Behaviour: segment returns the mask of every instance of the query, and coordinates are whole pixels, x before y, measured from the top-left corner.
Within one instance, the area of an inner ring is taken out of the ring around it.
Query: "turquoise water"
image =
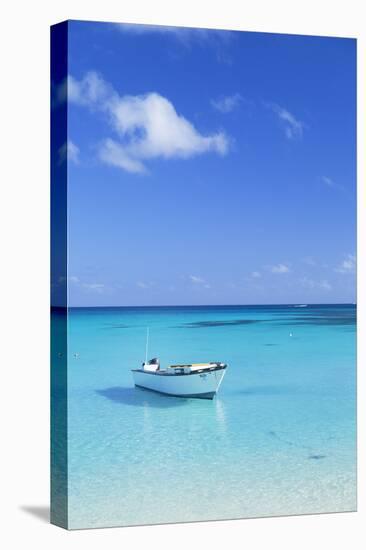
[[[329,512],[350,511],[356,509],[355,327],[356,307],[334,305],[299,308],[291,306],[124,308],[70,309],[68,324],[68,452],[69,528],[79,528]],[[144,358],[146,326],[150,328],[150,357],[158,356],[163,364],[205,361],[223,361],[229,365],[219,393],[213,401],[166,397],[133,387],[130,369],[140,365]]]

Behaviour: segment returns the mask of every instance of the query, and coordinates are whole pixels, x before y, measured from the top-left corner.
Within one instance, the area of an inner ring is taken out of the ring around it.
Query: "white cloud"
[[[160,34],[170,36],[178,41],[182,44],[187,47],[193,43],[197,43],[203,45],[208,44],[212,44],[215,46],[228,43],[235,35],[232,31],[225,31],[214,29],[193,28],[185,27],[180,27],[157,25],[134,24],[124,23],[119,23],[115,26],[122,32],[138,35],[147,34]]]
[[[119,167],[129,172],[134,173],[143,173],[147,171],[143,163],[136,159],[130,157],[123,146],[111,139],[106,139],[101,143],[99,150],[99,159],[106,163],[114,166]]]
[[[255,278],[261,278],[261,273],[257,271],[253,271],[251,274],[252,277]]]
[[[192,31],[200,31],[200,29],[191,29],[180,27],[157,25],[134,24],[126,23],[118,23],[117,28],[122,32],[139,35],[146,34],[170,34],[179,38],[185,34],[189,34],[191,30]]]
[[[203,284],[207,282],[202,278],[198,276],[193,275],[189,275],[189,279],[192,280],[190,281],[196,284]]]
[[[289,272],[290,270],[290,268],[285,264],[280,263],[280,264],[275,265],[270,268],[272,273],[279,274],[284,274]]]
[[[180,27],[159,25],[150,24],[117,23],[117,27],[122,31],[128,32],[134,34],[138,34],[161,33],[171,33],[175,34],[182,29]]]
[[[304,277],[299,281],[302,286],[309,289],[316,289],[316,288],[328,291],[332,290],[332,285],[326,280],[317,281],[309,278],[308,277]]]
[[[79,161],[79,156],[80,150],[70,139],[62,145],[59,149],[58,151],[59,159],[59,164],[61,164],[66,161],[72,162],[78,165]]]
[[[332,285],[326,280],[321,280],[319,284],[319,287],[325,290],[330,291],[332,289]]]
[[[68,101],[81,105],[90,106],[96,106],[99,102],[99,104],[104,101],[108,101],[110,97],[114,95],[115,93],[111,85],[106,82],[94,71],[88,71],[81,80],[77,80],[71,74],[67,78],[67,93]]]
[[[112,138],[104,139],[99,148],[99,157],[104,162],[133,173],[141,173],[147,171],[144,162],[149,159],[160,158],[168,159],[175,158],[185,159],[198,155],[210,152],[225,155],[228,150],[228,139],[222,131],[209,135],[202,135],[188,120],[178,113],[173,105],[169,100],[155,92],[137,96],[121,96],[95,72],[89,72],[79,81],[70,76],[68,80],[69,102],[104,112],[113,130],[118,136],[118,141]]]
[[[322,178],[321,178],[324,184],[330,187],[334,187],[335,186],[335,182],[330,178],[326,176],[322,176]]]
[[[84,289],[87,291],[102,293],[109,288],[105,284],[101,283],[88,283],[81,281],[79,277],[75,276],[70,276],[66,277],[62,276],[58,278],[58,284],[66,284],[66,282],[80,289]]]
[[[189,275],[188,277],[189,279],[194,285],[199,286],[202,288],[210,289],[211,287],[211,286],[204,278],[194,275]]]
[[[90,291],[98,293],[103,293],[106,288],[104,284],[100,283],[82,283],[82,285],[81,286],[87,290]]]
[[[230,96],[222,97],[216,100],[211,100],[211,105],[217,110],[225,114],[230,112],[234,110],[243,101],[242,94],[236,93]]]
[[[67,100],[67,79],[64,79],[60,84],[56,84],[53,82],[51,82],[51,107],[54,108],[58,107],[61,104],[66,102]]]
[[[137,281],[136,285],[140,288],[143,289],[147,289],[151,287],[152,285],[152,283],[151,282]]]
[[[303,136],[304,123],[299,120],[291,113],[286,109],[274,103],[267,103],[266,106],[270,108],[279,118],[284,128],[285,134],[288,139],[299,139]]]
[[[79,278],[75,276],[71,276],[67,277],[63,276],[60,276],[58,279],[58,283],[61,284],[65,284],[67,280],[70,283],[76,284],[79,283]]]
[[[336,182],[331,178],[323,175],[322,177],[321,175],[321,180],[327,187],[337,189],[343,191],[345,189],[343,185]]]
[[[335,267],[335,271],[341,273],[354,273],[356,268],[356,256],[349,253],[346,257],[336,269]]]
[[[313,257],[309,256],[302,258],[303,263],[304,263],[310,266],[315,266],[316,264],[316,262]]]

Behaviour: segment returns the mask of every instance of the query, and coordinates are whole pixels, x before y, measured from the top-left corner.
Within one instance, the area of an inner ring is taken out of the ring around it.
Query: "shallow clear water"
[[[350,511],[356,509],[355,326],[356,306],[289,306],[122,308],[70,309],[69,314],[68,371],[69,527],[78,528],[326,512]],[[149,357],[158,356],[163,364],[205,361],[223,361],[229,365],[219,393],[213,401],[166,397],[133,387],[130,369],[139,366],[144,359],[146,326],[151,328]]]

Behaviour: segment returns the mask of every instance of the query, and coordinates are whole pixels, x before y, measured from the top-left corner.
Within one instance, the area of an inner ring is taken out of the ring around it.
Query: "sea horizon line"
[[[51,305],[51,309],[128,309],[139,309],[178,308],[232,308],[249,307],[253,308],[258,307],[291,307],[332,306],[357,306],[357,302],[322,302],[320,303],[316,302],[312,303],[295,302],[291,303],[273,303],[251,304],[185,304],[163,305],[71,305]]]

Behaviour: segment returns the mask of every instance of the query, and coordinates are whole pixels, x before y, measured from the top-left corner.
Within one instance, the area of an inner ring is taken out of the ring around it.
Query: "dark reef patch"
[[[111,324],[101,327],[105,330],[112,329],[124,329],[131,328],[131,326],[130,325],[120,324]]]
[[[223,326],[236,326],[253,324],[263,322],[262,320],[236,319],[238,320],[225,320],[205,321],[201,321],[183,324],[184,325],[179,325],[179,328],[203,328]]]
[[[325,326],[351,326],[356,324],[356,316],[352,314],[333,314],[331,315],[304,315],[300,316],[298,315],[289,317],[286,319],[281,319],[281,322],[277,324],[286,325],[300,326],[302,325]]]

